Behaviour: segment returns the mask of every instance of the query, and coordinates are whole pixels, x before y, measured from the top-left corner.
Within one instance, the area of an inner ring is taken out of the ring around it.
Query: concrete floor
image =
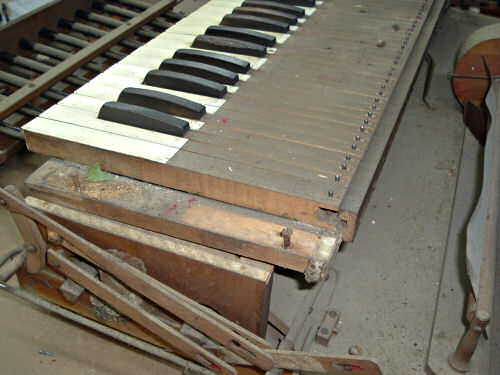
[[[341,311],[340,333],[332,339],[328,348],[313,346],[314,350],[347,354],[350,345],[358,345],[366,356],[377,358],[385,374],[424,374],[438,295],[444,292],[453,303],[440,305],[446,311],[454,306],[464,292],[460,270],[454,262],[447,263],[453,272],[445,273],[446,280],[441,280],[443,265],[451,251],[447,250],[448,236],[464,137],[464,129],[459,106],[453,96],[447,75],[451,71],[455,52],[463,39],[475,28],[495,20],[480,16],[474,16],[451,9],[440,21],[430,51],[437,62],[429,99],[432,108],[427,108],[421,100],[424,76],[421,72],[384,167],[370,199],[355,242],[344,245],[334,264],[338,277],[331,305]],[[10,374],[130,374],[135,373],[162,374],[176,371],[160,362],[37,309],[10,296],[0,295],[0,309],[3,338],[0,342],[0,357],[3,373]],[[308,290],[289,275],[277,275],[273,291],[272,310],[286,321],[290,321],[293,310]],[[44,158],[22,153],[0,168],[0,185],[15,184],[21,187],[24,180]],[[21,243],[18,233],[5,210],[0,210],[0,254]],[[464,326],[460,326],[461,312],[454,308],[454,323],[441,335],[437,355],[450,353],[456,343],[456,332],[463,332]],[[472,374],[486,374],[488,369],[484,355],[487,345],[481,342],[478,360],[473,365]],[[466,142],[473,161],[479,150],[468,136]],[[462,199],[474,194],[473,188],[456,196]],[[472,170],[461,173],[471,173],[477,162],[461,164]],[[38,348],[53,353],[54,357],[38,354]],[[438,374],[449,373],[442,360]]]

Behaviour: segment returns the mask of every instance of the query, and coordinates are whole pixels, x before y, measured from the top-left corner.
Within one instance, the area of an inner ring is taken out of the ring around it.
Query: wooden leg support
[[[468,371],[471,359],[476,349],[479,338],[484,331],[490,319],[489,313],[482,311],[477,311],[472,320],[468,329],[460,340],[456,350],[449,358],[449,365],[455,370],[459,372],[466,372]]]

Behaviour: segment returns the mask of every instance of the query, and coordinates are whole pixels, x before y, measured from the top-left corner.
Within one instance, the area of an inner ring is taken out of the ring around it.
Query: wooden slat
[[[174,0],[163,0],[153,5],[136,17],[130,20],[125,24],[111,31],[107,34],[76,53],[69,58],[58,64],[56,68],[52,69],[38,77],[29,84],[21,88],[0,103],[0,118],[4,118],[18,109],[45,90],[56,83],[64,77],[85,64],[142,26],[163,13],[174,4]]]

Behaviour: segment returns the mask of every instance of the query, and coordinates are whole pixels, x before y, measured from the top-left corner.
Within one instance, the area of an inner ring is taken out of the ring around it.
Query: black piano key
[[[251,30],[246,29],[227,26],[221,26],[211,26],[206,29],[205,35],[209,35],[218,36],[241,40],[250,42],[270,47],[274,46],[276,42],[276,38],[272,35],[266,34]]]
[[[161,70],[153,70],[148,72],[144,80],[144,84],[163,88],[181,91],[218,98],[222,98],[226,94],[227,90],[226,86],[217,82],[186,74]]]
[[[189,124],[187,121],[177,118],[166,113],[136,105],[126,103],[112,102],[106,102],[101,108],[98,115],[99,119],[107,120],[144,129],[182,137],[189,129]]]
[[[206,35],[200,35],[195,38],[192,45],[193,48],[197,48],[213,50],[251,56],[264,57],[267,53],[267,47],[253,43],[230,38]]]
[[[203,63],[186,60],[176,59],[166,59],[161,64],[159,68],[161,70],[171,71],[193,75],[223,84],[234,85],[239,79],[238,74],[234,72],[218,67]]]
[[[275,1],[255,0],[245,0],[241,6],[243,7],[247,7],[264,8],[276,10],[294,15],[298,17],[305,17],[305,10],[301,8],[294,6],[281,3]]]
[[[250,68],[250,62],[234,57],[212,52],[188,49],[178,49],[174,54],[173,58],[179,58],[179,59],[195,61],[205,63],[211,65],[220,67],[237,73],[247,73]]]
[[[259,30],[275,32],[282,33],[287,33],[289,30],[289,24],[282,22],[273,20],[266,18],[248,15],[236,14],[231,14],[224,16],[221,25],[254,29]]]
[[[205,114],[206,110],[205,106],[196,102],[170,94],[162,92],[139,88],[129,87],[122,90],[117,100],[118,102],[137,105],[166,113],[172,115],[185,117],[195,119],[200,119]]]
[[[315,5],[315,0],[273,0],[273,1],[286,4],[288,5],[297,6],[310,7],[314,7]]]
[[[255,16],[282,22],[286,23],[289,25],[297,25],[297,16],[271,9],[260,8],[250,7],[237,7],[233,9],[233,14],[237,14]]]

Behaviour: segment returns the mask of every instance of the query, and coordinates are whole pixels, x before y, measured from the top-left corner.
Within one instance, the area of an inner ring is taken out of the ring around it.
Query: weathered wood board
[[[87,182],[85,177],[88,167],[71,162],[51,158],[25,181],[31,195],[52,202],[153,231],[261,261],[302,272],[312,281],[321,279],[327,271],[337,252],[341,241],[342,222],[336,219],[334,214],[324,217],[336,224],[336,230],[327,230],[239,207],[167,188],[146,183],[122,176],[115,176],[112,180],[95,183]],[[280,232],[287,227],[293,228],[290,248],[284,248]]]
[[[118,250],[139,258],[144,262],[147,274],[199,302],[209,307],[246,328],[260,335],[265,335],[272,282],[273,266],[236,256],[142,229],[30,197],[26,197],[26,203],[42,211],[69,229],[102,248]]]

